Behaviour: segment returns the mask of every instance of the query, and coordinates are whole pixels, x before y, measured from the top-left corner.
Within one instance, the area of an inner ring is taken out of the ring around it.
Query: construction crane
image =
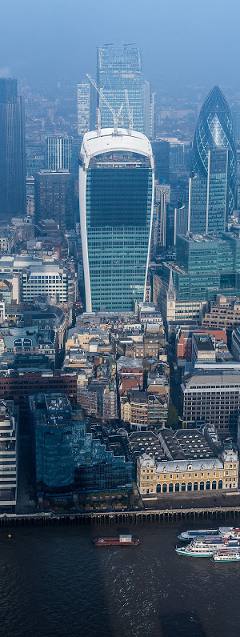
[[[125,100],[127,109],[128,117],[128,131],[130,135],[133,129],[133,110],[130,106],[128,90],[126,88],[124,92],[125,94]]]
[[[123,109],[124,104],[121,105],[118,111],[118,112],[114,109],[113,108],[105,96],[102,89],[99,88],[96,83],[93,79],[88,73],[87,77],[92,86],[94,87],[102,101],[103,101],[105,105],[111,113],[113,117],[113,121],[114,133],[116,135],[118,134],[119,120],[121,114]],[[101,126],[101,118],[100,109],[98,109],[97,118],[97,125],[98,131],[100,134]]]

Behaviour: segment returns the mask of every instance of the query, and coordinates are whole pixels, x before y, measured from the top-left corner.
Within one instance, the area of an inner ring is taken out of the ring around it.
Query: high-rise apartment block
[[[24,110],[22,98],[18,96],[17,87],[17,80],[13,79],[2,79],[0,81],[0,221],[7,221],[16,216],[25,216],[25,196],[25,133]]]
[[[100,136],[96,131],[85,134],[81,150],[80,183],[80,210],[82,247],[85,283],[86,306],[87,312],[104,310],[111,311],[131,311],[135,300],[143,301],[145,297],[150,247],[153,209],[154,177],[153,157],[150,143],[144,135],[134,131],[129,135],[126,130],[120,129],[116,135],[113,129],[102,129]]]

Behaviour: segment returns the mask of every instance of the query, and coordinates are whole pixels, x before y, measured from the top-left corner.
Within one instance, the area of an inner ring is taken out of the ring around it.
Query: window
[[[182,483],[181,487],[181,491],[186,491],[186,484],[184,483]]]

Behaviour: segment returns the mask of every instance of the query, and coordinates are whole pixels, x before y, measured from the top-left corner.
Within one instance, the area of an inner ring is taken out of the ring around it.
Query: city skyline
[[[175,0],[162,4],[160,9],[158,0],[143,1],[139,12],[139,4],[133,0],[130,6],[127,0],[123,0],[117,22],[114,18],[114,9],[110,0],[104,0],[100,3],[92,0],[87,5],[71,0],[68,5],[52,0],[51,4],[44,0],[38,6],[33,8],[29,0],[23,0],[21,6],[14,0],[9,4],[3,2],[0,32],[0,73],[26,78],[37,85],[49,85],[65,79],[76,81],[84,75],[86,63],[91,73],[95,71],[95,48],[107,42],[124,43],[133,42],[142,48],[144,63],[144,73],[154,86],[175,87],[180,93],[182,86],[191,84],[208,86],[221,83],[225,86],[237,86],[237,75],[234,60],[238,58],[239,48],[237,28],[239,9],[237,0],[230,0],[227,12],[225,1],[212,0],[211,5],[204,0],[199,7],[193,6],[189,0],[182,0],[181,5]],[[64,46],[58,36],[59,32],[65,32]],[[8,45],[10,30],[13,37],[10,53]],[[12,24],[10,12],[14,10],[15,23]],[[218,37],[213,37],[212,24],[214,24]],[[57,56],[48,54],[55,49]],[[169,50],[168,32],[172,46]],[[45,47],[41,46],[44,35]],[[224,36],[225,47],[221,47]],[[200,45],[204,41],[204,50]],[[207,9],[208,20],[205,19]]]

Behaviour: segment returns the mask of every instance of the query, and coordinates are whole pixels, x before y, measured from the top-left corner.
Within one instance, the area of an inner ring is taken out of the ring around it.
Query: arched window
[[[167,484],[163,484],[162,492],[165,493],[167,492]]]
[[[210,481],[207,481],[206,484],[206,490],[210,490],[211,486],[211,485]]]
[[[173,485],[171,482],[169,485],[169,493],[172,493],[173,491]]]
[[[216,490],[217,486],[217,483],[215,479],[212,483],[212,490]]]
[[[175,486],[175,492],[179,492],[180,491],[180,487],[179,483],[176,483]]]
[[[192,483],[189,482],[187,485],[187,491],[192,491]]]
[[[200,491],[203,491],[204,489],[204,482],[200,482]]]
[[[198,483],[196,482],[194,482],[194,491],[198,491]]]
[[[222,480],[219,480],[218,483],[218,489],[222,489],[223,485],[223,484]]]
[[[186,485],[187,484],[183,483],[181,485],[181,491],[186,491]]]
[[[156,490],[157,493],[161,493],[161,484],[158,484]]]

